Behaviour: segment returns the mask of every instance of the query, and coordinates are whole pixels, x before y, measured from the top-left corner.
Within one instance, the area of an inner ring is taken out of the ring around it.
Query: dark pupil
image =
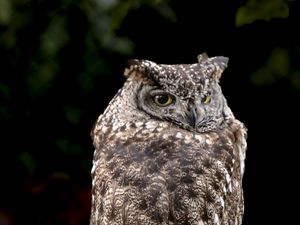
[[[169,96],[165,95],[159,95],[155,96],[156,99],[159,104],[166,104],[168,102]]]

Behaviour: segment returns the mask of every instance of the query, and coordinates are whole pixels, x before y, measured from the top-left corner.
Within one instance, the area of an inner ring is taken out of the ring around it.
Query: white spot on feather
[[[211,142],[210,138],[208,138],[205,140],[206,144],[211,145],[212,144],[212,140]]]
[[[231,178],[226,168],[225,170],[224,168],[226,181],[228,185],[231,183]]]
[[[196,139],[199,141],[201,141],[202,140],[200,135],[197,134],[194,136],[195,138]]]
[[[94,162],[92,167],[91,171],[92,175],[94,173],[99,160],[98,160]]]
[[[223,191],[226,195],[227,193],[227,191],[225,186],[223,186]]]
[[[202,220],[197,222],[199,223],[196,225],[204,225],[203,221]]]
[[[137,122],[134,124],[138,127],[142,126],[144,123],[142,122]]]
[[[113,131],[117,130],[120,126],[119,122],[117,121],[113,121],[112,125],[112,129]]]
[[[181,132],[177,132],[175,137],[179,139],[182,139],[183,137],[182,133]]]
[[[155,125],[152,121],[148,121],[145,125],[147,129],[151,129],[155,127]]]
[[[231,192],[232,192],[232,184],[230,182],[228,186],[228,191]]]
[[[239,182],[237,180],[235,183],[236,188],[237,187],[239,187]]]
[[[215,225],[219,225],[220,224],[218,215],[216,213],[214,214],[213,223]]]
[[[163,140],[164,139],[166,139],[170,136],[169,135],[165,133],[165,134],[162,135]]]
[[[108,129],[108,127],[106,126],[102,126],[101,128],[101,132],[103,133],[107,133],[106,132]]]
[[[220,203],[223,209],[224,209],[225,203],[224,204],[224,199],[221,197],[220,196],[219,201]]]

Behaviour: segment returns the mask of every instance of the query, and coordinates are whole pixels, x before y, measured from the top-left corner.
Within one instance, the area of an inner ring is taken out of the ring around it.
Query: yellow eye
[[[205,95],[202,99],[202,103],[205,104],[209,104],[211,100],[211,96],[207,95]]]
[[[174,102],[174,98],[170,95],[166,94],[158,94],[160,95],[155,95],[153,98],[154,103],[161,107],[165,107],[168,106]]]

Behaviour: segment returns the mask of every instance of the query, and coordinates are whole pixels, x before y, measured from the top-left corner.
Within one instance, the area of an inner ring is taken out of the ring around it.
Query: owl
[[[243,123],[235,118],[222,93],[219,81],[222,73],[227,66],[228,58],[220,56],[210,58],[204,53],[198,56],[198,62],[193,64],[180,64],[172,65],[160,64],[147,60],[131,60],[124,73],[127,79],[123,86],[111,101],[103,114],[99,116],[91,133],[95,149],[93,158],[92,177],[92,204],[90,224],[95,225],[235,225],[241,224],[244,211],[242,181],[244,169],[247,130]]]

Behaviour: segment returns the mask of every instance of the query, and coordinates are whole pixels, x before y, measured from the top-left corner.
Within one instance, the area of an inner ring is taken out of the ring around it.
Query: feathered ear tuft
[[[223,72],[227,66],[229,59],[229,58],[221,56],[220,56],[209,58],[207,54],[205,53],[201,53],[203,54],[198,55],[197,60],[198,58],[198,63],[203,66],[204,72],[205,73],[207,77],[209,77],[213,80],[217,81],[218,82]]]
[[[229,59],[228,57],[220,56],[216,56],[218,57],[214,57],[212,58],[214,63],[215,63],[221,67],[219,68],[223,68],[223,70],[226,68],[228,63]]]
[[[136,59],[128,59],[126,65],[127,63],[127,67],[125,68],[124,75],[126,78],[129,77],[129,76],[134,69],[141,64],[140,60]]]
[[[213,74],[212,72],[213,79],[217,81],[219,81],[220,78],[223,72],[226,68],[228,64],[229,59],[228,57],[218,56],[217,57],[213,57],[212,60],[213,65],[215,65],[215,70]]]
[[[204,52],[202,53],[197,56],[198,62],[199,64],[204,62],[209,59],[209,58],[206,52]]]
[[[129,67],[133,65],[140,65],[141,61],[140,63],[140,60],[136,59],[128,59],[126,64],[128,65],[126,66],[130,66]]]
[[[220,79],[223,72],[227,66],[229,58],[222,56],[218,56],[210,58],[208,57],[206,53],[202,53],[201,55],[198,55],[198,63],[203,66],[203,71],[205,75],[211,79],[217,81],[218,83]]]

